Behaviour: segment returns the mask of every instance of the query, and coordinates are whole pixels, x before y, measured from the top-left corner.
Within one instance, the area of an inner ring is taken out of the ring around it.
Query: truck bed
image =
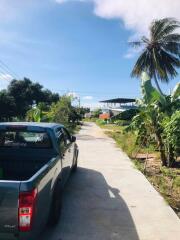
[[[20,181],[27,180],[32,177],[35,173],[53,157],[53,151],[50,149],[35,149],[37,150],[31,149],[12,149],[5,148],[7,149],[1,149],[0,154],[0,180],[11,180]]]

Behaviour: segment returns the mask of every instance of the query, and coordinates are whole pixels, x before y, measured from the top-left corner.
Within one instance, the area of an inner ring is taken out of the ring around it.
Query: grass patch
[[[133,159],[133,162],[136,168],[137,169],[142,172],[144,172],[144,164],[141,162],[135,159],[134,161]]]

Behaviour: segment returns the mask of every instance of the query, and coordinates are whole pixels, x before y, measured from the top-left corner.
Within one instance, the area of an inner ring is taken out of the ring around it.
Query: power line
[[[0,79],[8,80],[8,76],[13,76],[9,74],[2,69],[0,67]]]
[[[14,78],[17,79],[15,78],[19,79],[21,78],[17,75],[19,74],[17,74],[5,63],[0,59],[0,68],[7,72],[6,75],[8,73],[10,75]]]

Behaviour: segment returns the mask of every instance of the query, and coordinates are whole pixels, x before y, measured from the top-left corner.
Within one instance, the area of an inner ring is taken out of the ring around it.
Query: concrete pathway
[[[61,220],[55,229],[46,231],[42,240],[180,240],[180,221],[174,212],[140,172],[135,169],[132,163],[126,155],[121,150],[117,148],[114,141],[103,134],[103,131],[93,123],[86,123],[83,127],[78,136],[78,143],[80,151],[79,162],[79,169],[72,177],[65,188],[63,208]]]

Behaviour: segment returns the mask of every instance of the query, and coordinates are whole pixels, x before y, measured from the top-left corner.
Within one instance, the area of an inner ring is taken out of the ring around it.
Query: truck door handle
[[[71,149],[69,149],[68,151],[70,154],[71,150]]]

